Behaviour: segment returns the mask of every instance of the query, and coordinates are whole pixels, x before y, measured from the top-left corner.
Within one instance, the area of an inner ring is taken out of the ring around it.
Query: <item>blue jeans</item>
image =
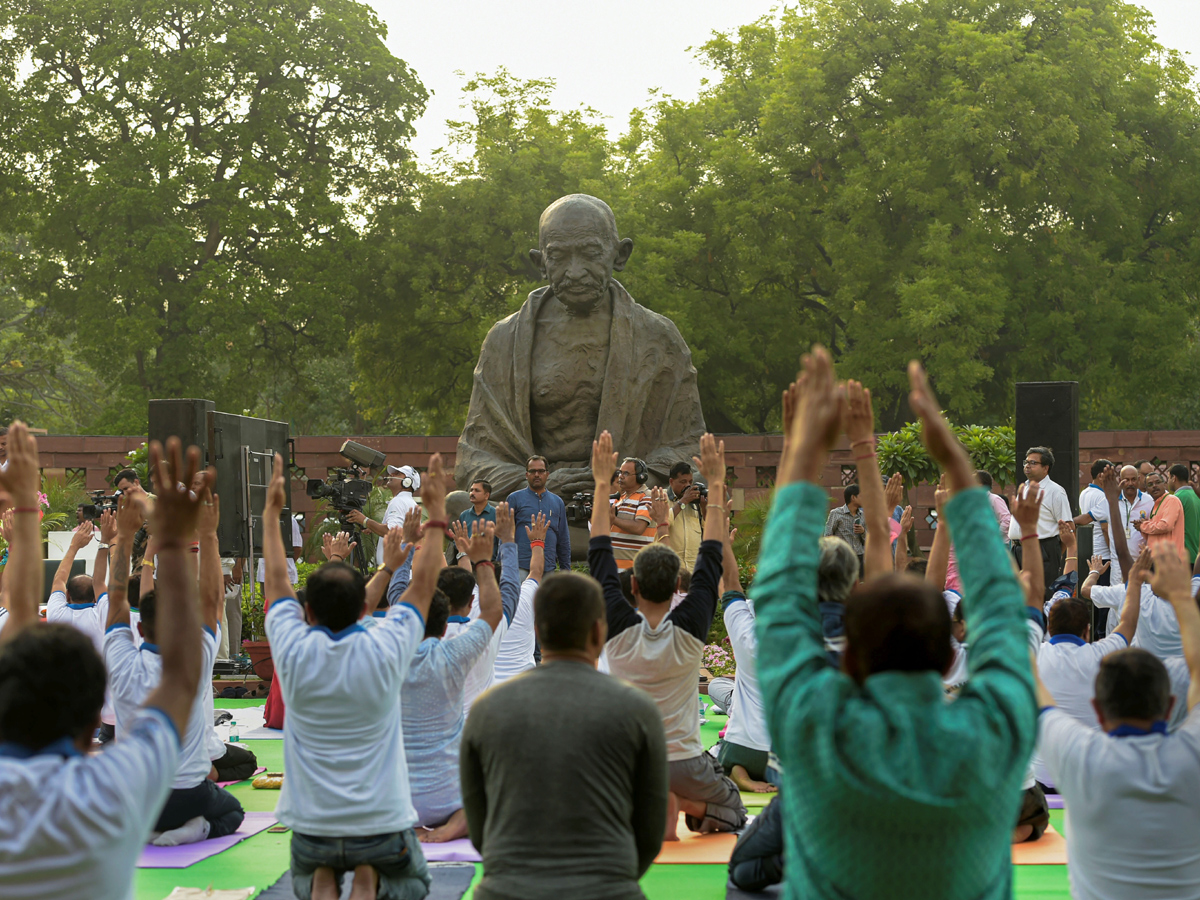
[[[427,896],[431,882],[426,862],[413,829],[401,832],[352,838],[341,838],[293,834],[291,842],[291,867],[293,890],[298,900],[311,900],[313,874],[319,867],[333,868],[336,881],[340,884],[343,874],[361,865],[371,865],[379,874],[377,900],[420,900]]]

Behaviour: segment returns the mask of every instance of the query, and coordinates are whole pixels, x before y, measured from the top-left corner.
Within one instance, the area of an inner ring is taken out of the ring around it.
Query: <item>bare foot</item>
[[[311,894],[312,900],[337,900],[340,896],[340,888],[331,867],[318,867],[314,873]]]
[[[1033,826],[1028,824],[1016,826],[1012,832],[1011,843],[1016,844],[1026,842],[1033,833]]]
[[[459,809],[442,825],[430,831],[421,830],[418,834],[418,840],[423,843],[437,843],[451,841],[465,837],[468,832],[465,810]]]
[[[734,765],[729,775],[740,791],[759,793],[772,793],[777,791],[776,787],[768,783],[751,778],[747,770],[739,765]]]
[[[679,839],[677,832],[679,816],[679,804],[677,796],[673,793],[668,792],[668,797],[666,823],[663,840],[666,841],[678,841]]]
[[[362,865],[355,868],[352,889],[350,895],[350,900],[376,900],[378,885],[378,874],[374,867],[367,865]]]

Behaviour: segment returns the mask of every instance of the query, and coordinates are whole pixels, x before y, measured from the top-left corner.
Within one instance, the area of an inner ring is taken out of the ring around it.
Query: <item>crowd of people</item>
[[[786,897],[1005,897],[1013,892],[1009,844],[1043,839],[1049,824],[1048,791],[1064,798],[1072,893],[1079,898],[1200,897],[1200,716],[1188,713],[1200,699],[1200,506],[1184,468],[1096,461],[1074,516],[1047,447],[1031,447],[1011,505],[992,492],[943,418],[919,365],[910,366],[910,403],[943,476],[935,495],[940,521],[927,560],[909,553],[913,517],[897,475],[884,481],[877,463],[870,393],[855,381],[837,382],[827,352],[816,347],[783,397],[785,441],[754,583],[744,586],[733,546],[723,443],[705,434],[694,459],[672,467],[665,488],[652,487],[644,460],[619,457],[607,430],[593,443],[588,575],[570,570],[570,530],[562,499],[547,490],[548,463],[537,455],[526,461],[527,487],[494,504],[488,481],[471,484],[469,509],[449,520],[442,458],[434,454],[426,471],[388,467],[393,500],[382,520],[357,523],[380,537],[376,572],[368,579],[352,564],[349,535],[328,535],[322,564],[297,591],[280,522],[286,499],[284,462],[277,456],[262,515],[265,624],[275,666],[266,724],[282,726],[285,774],[275,816],[291,831],[290,875],[297,898],[337,898],[343,876],[352,873],[354,898],[424,898],[432,884],[422,845],[468,837],[484,860],[478,899],[642,897],[639,881],[663,847],[684,832],[738,832],[728,874],[749,892],[782,881]],[[13,499],[2,525],[10,553],[0,596],[0,896],[128,898],[142,846],[203,841],[236,830],[244,812],[217,780],[254,762],[252,754],[216,736],[211,674],[229,623],[217,531],[221,505],[195,448],[150,446],[153,495],[129,481],[115,511],[76,531],[39,624],[43,577],[36,497],[39,479],[36,440],[20,422],[12,424],[0,485]],[[697,692],[706,640],[720,610],[738,671],[709,690],[730,721],[712,752],[702,744]],[[860,475],[832,513],[821,481],[831,449],[846,434]],[[99,538],[93,575],[71,575],[74,556]],[[1082,582],[1076,527],[1092,524],[1092,555]],[[776,795],[751,822],[742,791]]]

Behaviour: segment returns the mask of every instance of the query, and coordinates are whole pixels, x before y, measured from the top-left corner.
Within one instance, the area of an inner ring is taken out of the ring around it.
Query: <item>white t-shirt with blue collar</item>
[[[295,597],[274,600],[266,616],[266,630],[287,713],[284,725],[284,767],[287,773],[276,810],[279,822],[302,834],[329,837],[354,837],[400,832],[416,823],[403,747],[400,702],[402,682],[424,633],[424,620],[412,605],[397,603],[369,629],[358,622],[336,633],[322,626],[309,626]]]
[[[104,657],[116,718],[116,739],[119,743],[126,738],[149,694],[160,685],[162,677],[162,661],[156,644],[145,641],[137,647],[130,627],[123,622],[110,627],[104,637]],[[170,786],[174,789],[194,788],[206,779],[211,769],[209,739],[214,720],[207,710],[212,691],[211,675],[220,635],[202,626],[202,675],[189,716],[187,731],[183,737],[177,770]]]
[[[1107,526],[1109,521],[1109,505],[1102,489],[1094,483],[1090,483],[1081,491],[1079,499],[1079,506],[1081,513],[1088,515],[1093,525],[1092,538],[1093,554],[1103,559],[1111,559],[1112,554],[1109,541],[1105,536],[1102,524]]]

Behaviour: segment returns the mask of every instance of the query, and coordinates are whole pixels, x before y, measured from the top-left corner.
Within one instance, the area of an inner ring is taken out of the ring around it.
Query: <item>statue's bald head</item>
[[[553,294],[573,316],[589,316],[606,299],[613,272],[622,270],[632,251],[633,241],[619,238],[614,215],[610,207],[598,198],[584,194],[572,194],[559,199],[546,208],[539,220],[539,248],[530,251],[530,258],[549,281]]]
[[[561,228],[592,231],[602,235],[614,245],[620,242],[614,212],[605,202],[593,196],[584,194],[570,194],[556,200],[543,211],[539,220],[539,244],[544,250],[546,241],[547,232]]]

